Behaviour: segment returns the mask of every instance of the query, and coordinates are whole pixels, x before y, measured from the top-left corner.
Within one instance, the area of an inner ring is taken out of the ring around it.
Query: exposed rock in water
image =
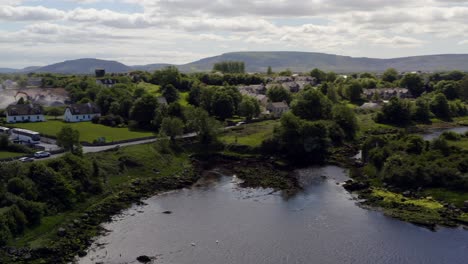
[[[164,214],[172,214],[172,211],[163,211],[165,212],[161,212]]]
[[[138,257],[137,256],[137,261],[139,261],[141,263],[147,263],[151,262],[151,258],[145,255],[143,255]]]
[[[359,182],[351,180],[347,180],[343,186],[345,189],[351,192],[357,191],[369,188],[369,184],[364,182]]]

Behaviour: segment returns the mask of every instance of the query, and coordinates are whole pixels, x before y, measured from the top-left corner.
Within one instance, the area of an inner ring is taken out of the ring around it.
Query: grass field
[[[10,158],[15,157],[17,157],[27,155],[24,153],[20,153],[4,151],[0,151],[0,159]]]
[[[384,124],[380,124],[376,123],[373,119],[373,115],[375,114],[359,114],[357,115],[356,115],[360,129],[361,132],[364,132],[370,130],[382,128],[392,128],[392,126]]]
[[[220,138],[224,143],[229,144],[235,143],[249,146],[253,147],[260,146],[263,141],[264,140],[273,135],[273,131],[275,126],[280,124],[278,120],[270,120],[268,121],[260,122],[248,124],[233,128],[223,134]]]
[[[140,82],[136,87],[143,88],[151,94],[155,96],[162,96],[162,93],[161,88],[159,85],[149,84],[151,83]],[[188,104],[188,98],[189,92],[180,92],[180,97],[178,101],[182,106],[187,106]]]
[[[127,128],[115,128],[89,122],[71,123],[65,123],[59,120],[48,120],[50,121],[35,123],[22,123],[14,124],[15,127],[27,129],[39,132],[40,133],[45,136],[56,136],[63,126],[69,125],[80,132],[80,140],[86,142],[92,142],[100,137],[105,137],[106,142],[125,140],[146,137],[155,135],[151,132],[145,131],[131,131]]]

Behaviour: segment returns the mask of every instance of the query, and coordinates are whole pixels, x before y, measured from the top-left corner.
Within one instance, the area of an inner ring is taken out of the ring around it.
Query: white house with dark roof
[[[97,106],[92,103],[86,103],[84,104],[73,104],[67,107],[65,111],[64,117],[64,121],[69,122],[79,122],[90,121],[96,116],[100,117],[101,113],[100,110]]]
[[[40,105],[34,104],[14,104],[16,105],[11,105],[7,107],[6,112],[6,122],[9,123],[32,122],[42,122],[46,120],[44,114],[43,109]]]

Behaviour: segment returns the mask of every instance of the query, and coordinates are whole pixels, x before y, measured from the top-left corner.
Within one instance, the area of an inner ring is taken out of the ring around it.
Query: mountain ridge
[[[73,74],[93,74],[96,68],[105,68],[108,73],[121,73],[136,70],[152,71],[172,65],[177,67],[183,72],[211,71],[213,64],[222,61],[233,60],[245,62],[247,72],[266,72],[268,65],[272,67],[274,71],[280,71],[288,69],[294,72],[307,72],[314,68],[318,68],[327,71],[334,71],[338,73],[365,72],[382,72],[389,68],[394,68],[401,72],[416,71],[429,71],[427,72],[455,70],[468,71],[468,54],[447,54],[421,55],[405,57],[391,58],[381,58],[355,57],[314,52],[286,51],[274,51],[272,52],[252,51],[246,52],[232,52],[210,57],[203,58],[189,63],[180,65],[164,63],[159,63],[144,65],[129,66],[117,61],[88,58],[73,60],[69,60],[41,67],[28,67],[22,70],[18,70],[7,68],[0,68],[0,73],[12,73],[43,72]]]

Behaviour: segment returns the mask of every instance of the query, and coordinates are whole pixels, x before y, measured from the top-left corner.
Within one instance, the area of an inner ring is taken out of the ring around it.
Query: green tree
[[[167,117],[163,119],[161,127],[161,131],[166,135],[169,136],[172,142],[175,143],[176,137],[182,135],[184,126],[183,121],[178,118],[171,117]]]
[[[298,97],[291,103],[291,107],[294,114],[300,118],[310,120],[329,119],[331,115],[332,104],[330,100],[322,93],[314,89],[308,89],[300,92]]]
[[[468,101],[468,76],[465,76],[459,83],[459,88],[460,98],[463,100]]]
[[[166,99],[169,104],[178,100],[180,96],[178,91],[172,84],[168,84],[164,86],[162,90],[162,94]]]
[[[434,87],[436,92],[439,92],[444,94],[448,100],[453,100],[459,98],[460,98],[460,93],[461,91],[459,83],[456,81],[450,81],[445,80],[438,82]]]
[[[419,122],[426,123],[430,122],[430,116],[431,114],[429,104],[426,100],[420,97],[420,98],[417,99],[415,103],[415,107],[414,111],[412,115],[412,119]]]
[[[158,105],[156,97],[150,95],[146,95],[136,100],[130,112],[130,118],[136,121],[139,127],[147,129],[151,128],[151,123],[154,119],[155,111]]]
[[[290,103],[292,97],[290,92],[284,88],[280,85],[275,85],[268,89],[267,94],[268,99],[272,102],[280,102],[285,101],[288,103]]]
[[[326,81],[327,78],[327,74],[323,71],[317,68],[315,68],[310,72],[310,76],[316,78],[317,82],[318,83],[322,83],[320,82]]]
[[[242,102],[240,103],[239,110],[241,115],[246,117],[247,120],[251,120],[254,117],[258,116],[260,113],[260,107],[259,103],[256,99],[249,96],[244,96]]]
[[[267,73],[267,75],[273,75],[273,71],[271,66],[268,66]]]
[[[22,105],[27,103],[26,102],[24,98],[22,97],[21,96],[17,103],[18,105]]]
[[[362,86],[360,82],[356,80],[351,80],[346,86],[346,90],[345,90],[347,98],[352,102],[356,102],[360,100],[361,98],[362,90]]]
[[[430,107],[432,112],[438,117],[444,119],[450,119],[451,116],[450,111],[449,105],[447,99],[444,94],[440,93],[439,93],[434,96],[434,97],[431,102]]]
[[[405,126],[409,124],[411,120],[411,111],[410,106],[406,100],[401,100],[396,97],[391,98],[389,103],[384,105],[381,111],[377,115],[375,120],[379,123],[385,123],[403,126]]]
[[[392,83],[398,79],[398,72],[393,68],[389,68],[383,73],[382,78],[383,81]]]
[[[169,66],[159,70],[155,71],[152,77],[151,82],[151,83],[159,85],[162,87],[164,87],[170,84],[174,86],[176,88],[180,88],[181,79],[181,75],[177,67],[173,66]]]
[[[187,126],[198,135],[199,139],[201,143],[206,145],[215,142],[219,133],[220,133],[221,126],[219,122],[213,118],[209,116],[208,112],[201,108],[187,108],[186,112],[187,122]]]
[[[80,144],[80,135],[79,131],[74,129],[70,126],[66,125],[68,126],[63,126],[61,130],[58,132],[57,137],[57,145],[63,148],[67,151],[74,151],[75,147],[78,147]]]
[[[355,115],[354,111],[345,105],[341,105],[337,104],[338,105],[333,106],[332,113],[332,118],[342,129],[345,133],[347,139],[351,140],[355,138],[356,133],[359,129],[357,119]]]
[[[425,90],[423,81],[419,74],[411,73],[407,73],[401,80],[400,84],[404,87],[405,87],[410,91],[413,96],[417,97],[421,95]]]

